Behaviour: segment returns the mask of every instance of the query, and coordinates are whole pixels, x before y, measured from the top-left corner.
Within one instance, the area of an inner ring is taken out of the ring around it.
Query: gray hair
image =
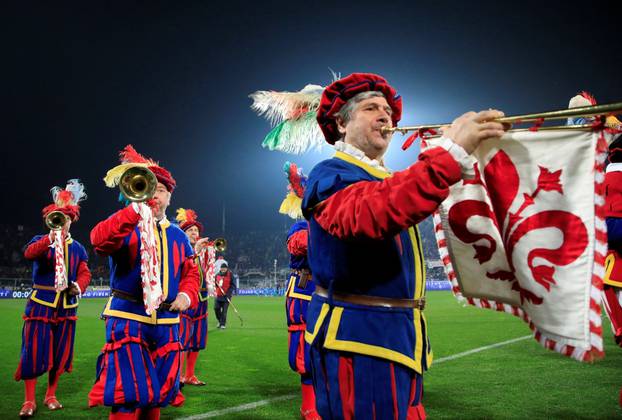
[[[344,125],[350,120],[352,113],[355,108],[357,104],[366,99],[374,97],[381,97],[386,99],[385,95],[379,91],[366,91],[360,93],[349,99],[347,103],[336,113],[334,115],[335,118],[342,118]]]

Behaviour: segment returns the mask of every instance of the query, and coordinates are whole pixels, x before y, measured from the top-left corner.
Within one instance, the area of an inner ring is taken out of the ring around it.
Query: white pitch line
[[[533,337],[533,335],[528,335],[526,336],[520,337],[490,345],[477,348],[463,352],[453,355],[433,360],[433,364],[441,363],[459,358],[476,353],[510,344],[528,339]]]
[[[290,394],[281,396],[249,403],[227,408],[190,416],[177,419],[179,420],[200,420],[237,412],[249,410],[276,402],[297,398],[300,394]],[[433,361],[433,364],[441,363],[463,357],[480,352],[514,343],[534,337],[532,335],[528,335],[485,346],[437,359]]]
[[[299,394],[290,394],[268,399],[262,400],[237,406],[227,408],[219,410],[212,411],[201,414],[194,415],[187,417],[180,418],[177,420],[199,420],[223,415],[238,412],[249,410],[275,402],[293,399],[299,396]]]

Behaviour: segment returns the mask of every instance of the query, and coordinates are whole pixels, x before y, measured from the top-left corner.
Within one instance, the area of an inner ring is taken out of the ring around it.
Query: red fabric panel
[[[114,213],[112,216],[96,225],[91,232],[90,236],[91,242],[94,247],[96,252],[101,255],[110,255],[122,246],[124,238],[134,230],[140,219],[139,214],[130,206],[127,207]]]
[[[80,288],[81,292],[84,293],[90,283],[91,279],[91,273],[89,269],[86,261],[80,261],[77,271],[76,282]]]
[[[35,260],[44,256],[48,249],[51,243],[48,235],[45,235],[39,240],[29,245],[24,252],[24,257],[28,260]]]
[[[200,281],[199,268],[195,263],[193,258],[189,257],[184,260],[182,268],[181,279],[179,286],[179,292],[183,292],[187,294],[191,301],[190,308],[195,308],[198,303],[198,294],[200,287]]]
[[[352,362],[352,358],[340,356],[339,358],[338,373],[339,390],[342,402],[342,412],[344,420],[354,420],[355,399],[354,378]]]
[[[291,235],[287,243],[287,248],[289,253],[298,256],[303,256],[307,255],[308,239],[308,230],[304,229],[298,231]]]
[[[605,175],[605,196],[605,217],[622,217],[622,172],[618,171],[610,172]]]
[[[380,181],[360,181],[336,193],[318,205],[314,211],[315,220],[329,233],[341,239],[356,237],[368,237],[374,239],[381,239],[398,233],[408,227],[413,226],[432,214],[449,193],[449,187],[461,179],[461,170],[459,165],[449,153],[438,146],[421,154],[418,162],[403,171],[397,172],[391,177]]]

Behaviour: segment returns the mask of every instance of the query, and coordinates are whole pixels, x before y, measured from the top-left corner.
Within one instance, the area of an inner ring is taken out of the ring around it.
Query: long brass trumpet
[[[600,117],[604,125],[606,116],[621,113],[622,111],[622,101],[616,103],[579,107],[545,112],[502,117],[492,120],[501,123],[518,124],[530,122],[553,121],[576,117]],[[405,134],[410,131],[421,131],[433,129],[438,129],[442,127],[451,125],[451,123],[433,124],[414,126],[392,127],[385,127],[381,128],[382,134],[398,132]],[[593,128],[593,124],[580,124],[578,125],[569,125],[547,126],[539,127],[538,130],[571,129],[589,129]],[[529,130],[529,128],[516,128],[508,130],[512,132]]]
[[[61,230],[65,224],[67,220],[67,216],[60,211],[52,211],[45,216],[45,223],[47,227],[51,230]]]
[[[119,188],[125,199],[131,202],[142,202],[150,199],[155,193],[157,185],[157,179],[154,173],[145,167],[131,167],[123,173],[119,182]]]

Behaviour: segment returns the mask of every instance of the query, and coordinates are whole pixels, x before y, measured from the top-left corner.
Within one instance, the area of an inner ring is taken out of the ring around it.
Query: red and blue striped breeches
[[[376,420],[386,419],[405,420],[425,420],[425,413],[421,401],[423,386],[423,377],[414,371],[397,363],[374,357],[351,353],[328,350],[315,345],[310,349],[313,372],[313,382],[316,398],[316,409],[323,420],[339,419]]]
[[[28,300],[23,318],[24,322],[22,333],[22,344],[20,361],[14,377],[18,381],[22,379],[33,379],[49,371],[59,375],[64,372],[71,372],[72,368],[73,353],[76,323],[76,308],[67,309],[50,307]]]
[[[173,400],[179,391],[179,376],[181,357],[181,346],[179,342],[179,324],[152,325],[130,320],[113,317],[106,319],[106,343],[102,350],[97,363],[97,380],[89,394],[89,406],[105,405],[117,408],[121,406],[130,410],[149,407],[165,407]]]
[[[310,347],[304,338],[306,328],[306,324],[299,324],[297,325],[290,325],[288,328],[289,333],[288,340],[288,357],[290,368],[295,372],[299,373],[302,377],[302,383],[311,384],[311,363],[309,351]]]
[[[192,351],[194,352],[205,349],[207,344],[208,320],[208,300],[204,301],[199,301],[197,308],[187,310],[181,314],[180,331],[180,341],[185,352],[186,351]]]

